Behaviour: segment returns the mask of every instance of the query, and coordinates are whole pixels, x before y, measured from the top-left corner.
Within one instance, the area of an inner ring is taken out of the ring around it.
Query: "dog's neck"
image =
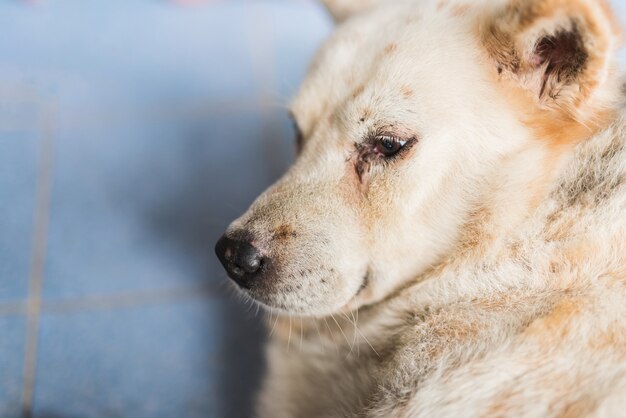
[[[461,231],[458,243],[450,254],[450,258],[468,257],[480,259],[488,249],[500,246],[509,237],[529,218],[546,199],[558,180],[559,173],[571,158],[576,148],[574,144],[548,146],[536,141],[502,159],[501,164],[495,167],[481,193],[476,195],[466,221]]]
[[[511,154],[495,169],[490,182],[483,188],[483,192],[476,198],[461,232],[458,244],[433,270],[425,273],[424,278],[452,265],[479,263],[484,261],[486,255],[499,253],[514,240],[530,232],[524,231],[533,225],[538,228],[546,228],[541,219],[555,206],[559,207],[563,202],[559,202],[557,195],[568,191],[563,189],[563,182],[579,183],[584,181],[589,172],[601,172],[608,177],[619,177],[624,174],[608,172],[623,169],[602,160],[610,147],[624,142],[623,134],[626,123],[626,111],[620,110],[610,123],[579,142],[559,145],[547,145],[540,140],[536,140],[520,151]],[[576,233],[576,240],[585,240],[587,235]],[[591,190],[591,194],[602,194],[601,190]],[[565,210],[574,210],[565,206]]]

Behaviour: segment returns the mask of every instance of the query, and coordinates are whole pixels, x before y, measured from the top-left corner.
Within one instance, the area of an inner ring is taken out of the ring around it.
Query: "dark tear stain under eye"
[[[363,177],[369,165],[357,156],[354,166],[357,176],[360,182],[364,181],[363,180]]]
[[[369,169],[370,165],[372,162],[373,158],[376,158],[376,154],[371,147],[367,144],[355,144],[355,146],[357,153],[355,158],[354,167],[359,180],[362,183],[364,179],[364,176]]]
[[[376,150],[373,143],[370,141],[363,143],[355,143],[356,154],[354,162],[354,168],[360,182],[363,183],[365,179],[364,177],[370,169],[372,163],[390,163],[403,155],[419,141],[415,136],[406,140],[405,144],[401,150],[392,156],[381,156]],[[373,136],[374,140],[377,136]]]

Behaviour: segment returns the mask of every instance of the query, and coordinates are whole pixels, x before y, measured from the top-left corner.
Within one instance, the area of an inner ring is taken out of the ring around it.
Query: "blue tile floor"
[[[301,80],[310,57],[332,26],[322,8],[313,0],[83,0],[0,0],[0,247],[0,418],[121,418],[250,417],[251,401],[263,367],[262,352],[263,329],[257,318],[227,292],[227,281],[213,254],[213,244],[230,221],[243,211],[255,196],[283,172],[293,156],[291,127],[283,107]],[[614,3],[626,12],[623,1]]]
[[[212,252],[214,243],[230,221],[240,214],[255,196],[283,172],[293,156],[292,131],[283,106],[301,80],[312,53],[332,28],[327,15],[315,1],[297,0],[168,1],[164,0],[44,0],[34,1],[0,0],[0,279],[0,418],[50,418],[119,417],[125,418],[250,417],[252,397],[263,367],[262,350],[263,330],[258,318],[228,292],[228,283]]]

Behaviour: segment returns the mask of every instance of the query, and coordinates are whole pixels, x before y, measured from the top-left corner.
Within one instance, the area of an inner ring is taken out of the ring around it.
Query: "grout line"
[[[36,363],[41,305],[41,295],[42,291],[49,219],[49,214],[52,186],[53,144],[54,127],[53,129],[54,110],[47,106],[44,110],[41,130],[42,136],[36,195],[36,202],[34,226],[33,246],[30,271],[28,300],[26,306],[27,323],[26,340],[23,375],[22,410],[22,418],[30,418],[32,414],[32,409],[36,368]]]
[[[194,286],[182,286],[170,288],[144,290],[132,292],[81,296],[67,298],[47,300],[41,299],[40,304],[40,314],[49,314],[68,313],[139,306],[178,302],[192,299],[212,297],[226,296],[226,293],[219,284],[203,284]],[[0,302],[0,317],[7,316],[28,315],[29,301],[17,301],[15,302]]]
[[[42,312],[47,313],[55,314],[99,310],[103,310],[170,303],[215,296],[219,294],[218,286],[214,285],[200,285],[198,286],[187,286],[172,288],[151,290],[121,294],[103,295],[94,295],[68,299],[52,300],[43,301]]]

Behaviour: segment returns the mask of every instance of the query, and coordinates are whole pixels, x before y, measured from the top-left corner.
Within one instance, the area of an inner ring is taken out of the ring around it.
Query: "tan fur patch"
[[[563,409],[561,413],[558,415],[562,418],[577,418],[588,417],[592,412],[596,410],[597,404],[591,397],[586,396],[568,403]]]
[[[449,4],[450,0],[439,0],[436,7],[437,7],[437,11],[441,11],[446,8]]]
[[[470,11],[471,7],[471,5],[467,4],[459,4],[454,6],[453,6],[451,11],[452,15],[457,17],[461,17],[465,15]]]
[[[402,87],[401,92],[404,97],[408,99],[409,98],[413,97],[414,93],[413,89],[410,86],[406,85]]]
[[[626,357],[626,329],[623,325],[616,323],[611,323],[607,329],[596,335],[589,341],[589,346],[596,351],[601,351],[618,352],[622,357]]]
[[[494,399],[492,404],[488,408],[484,415],[485,418],[504,418],[514,416],[515,412],[513,407],[515,399],[519,394],[512,389],[508,389],[500,394]]]
[[[291,225],[287,224],[284,224],[280,226],[274,231],[274,238],[277,239],[282,240],[292,238],[296,238],[297,234]]]
[[[524,332],[525,335],[541,337],[541,341],[548,346],[553,344],[548,342],[557,339],[564,339],[569,333],[570,329],[569,324],[573,317],[580,313],[580,307],[583,301],[573,298],[568,298],[556,304],[552,310],[548,314],[533,321]]]
[[[392,42],[393,43],[389,43],[384,49],[384,53],[386,54],[390,54],[396,51],[398,47],[398,45],[397,44]]]
[[[610,124],[616,118],[616,111],[612,109],[598,109],[591,120],[581,122],[566,109],[544,109],[539,106],[532,93],[519,86],[516,81],[499,78],[494,81],[508,102],[517,112],[521,122],[529,128],[536,138],[545,140],[557,150],[567,151],[567,146],[572,146],[591,137]]]
[[[352,91],[351,96],[354,99],[358,97],[362,94],[365,89],[365,85],[362,84],[358,86]]]
[[[486,247],[491,242],[491,237],[486,229],[491,219],[492,215],[491,210],[487,207],[481,206],[472,211],[469,217],[469,220],[462,229],[464,231],[463,236],[460,241],[460,250],[462,253],[475,252],[478,254],[483,254],[483,252],[478,250],[481,247]]]

